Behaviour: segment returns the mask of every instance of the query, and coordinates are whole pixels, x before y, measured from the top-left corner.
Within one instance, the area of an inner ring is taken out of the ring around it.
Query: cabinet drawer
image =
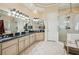
[[[18,43],[18,39],[13,39],[15,40],[12,40],[5,42],[2,43],[2,49],[6,48],[14,44]]]
[[[44,37],[44,35],[38,35],[40,36],[36,35],[36,37]]]
[[[21,37],[20,39],[19,37],[19,41],[21,41],[25,40],[25,37]]]
[[[44,33],[37,33],[35,34],[39,36],[40,35],[44,35]]]

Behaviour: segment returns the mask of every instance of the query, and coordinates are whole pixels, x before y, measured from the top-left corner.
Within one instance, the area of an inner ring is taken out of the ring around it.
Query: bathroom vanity
[[[0,31],[0,55],[14,55],[19,54],[23,51],[28,48],[33,44],[38,41],[44,40],[44,29],[46,29],[42,27],[44,27],[44,23],[43,19],[42,21],[37,19],[37,21],[34,21],[34,19],[30,19],[28,15],[26,17],[26,14],[24,14],[25,18],[19,17],[21,18],[17,17],[15,16],[17,15],[11,16],[13,15],[9,15],[8,16],[9,12],[2,10],[0,10],[1,18],[0,19],[0,23],[3,23],[1,24],[0,24],[0,28],[5,28],[4,29],[4,32],[3,29],[1,30]],[[4,23],[1,22],[4,21]],[[11,9],[14,10],[16,9]],[[5,26],[2,26],[3,25]]]
[[[31,32],[30,32],[20,35],[22,34],[12,37],[11,37],[0,39],[0,54],[3,55],[14,55],[19,54],[23,51],[28,48],[33,44],[38,41],[41,41],[42,40],[43,42],[44,38],[44,32],[41,32],[37,31],[39,32],[35,31],[37,32],[33,31]]]

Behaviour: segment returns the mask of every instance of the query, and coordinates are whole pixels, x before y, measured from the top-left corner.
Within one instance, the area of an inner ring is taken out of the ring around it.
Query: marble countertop
[[[43,31],[31,31],[27,33],[26,34],[17,36],[4,38],[0,39],[0,43],[4,42],[15,39],[20,38],[25,36],[30,35],[34,33],[41,32],[45,32]]]
[[[22,37],[29,35],[29,33],[27,34],[18,36],[10,37],[0,39],[0,43],[4,42],[15,39]]]

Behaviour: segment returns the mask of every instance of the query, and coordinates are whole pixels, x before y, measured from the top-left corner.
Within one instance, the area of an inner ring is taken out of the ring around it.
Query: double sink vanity
[[[26,31],[28,32],[24,32],[18,33],[20,32],[16,33],[15,32],[15,37],[14,34],[12,34],[0,36],[0,55],[14,55],[19,54],[23,51],[28,48],[34,43],[38,41],[40,41],[44,40],[44,31]]]
[[[7,11],[5,10],[1,10],[0,8],[0,55],[14,55],[19,54],[27,48],[29,47],[34,43],[38,41],[44,40],[44,31],[45,27],[44,20],[43,20],[40,18],[36,17],[32,17],[22,12],[21,11],[14,8]],[[19,15],[18,15],[11,12],[14,11],[17,13],[18,11]],[[10,14],[12,15],[9,15]],[[23,16],[20,16],[21,15]]]

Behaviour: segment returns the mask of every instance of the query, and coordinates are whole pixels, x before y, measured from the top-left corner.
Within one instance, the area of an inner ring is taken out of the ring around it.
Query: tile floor
[[[65,55],[65,51],[63,47],[63,44],[54,42],[46,41],[48,42],[44,41],[39,41],[41,42],[38,42],[34,44],[20,54],[21,55]]]

